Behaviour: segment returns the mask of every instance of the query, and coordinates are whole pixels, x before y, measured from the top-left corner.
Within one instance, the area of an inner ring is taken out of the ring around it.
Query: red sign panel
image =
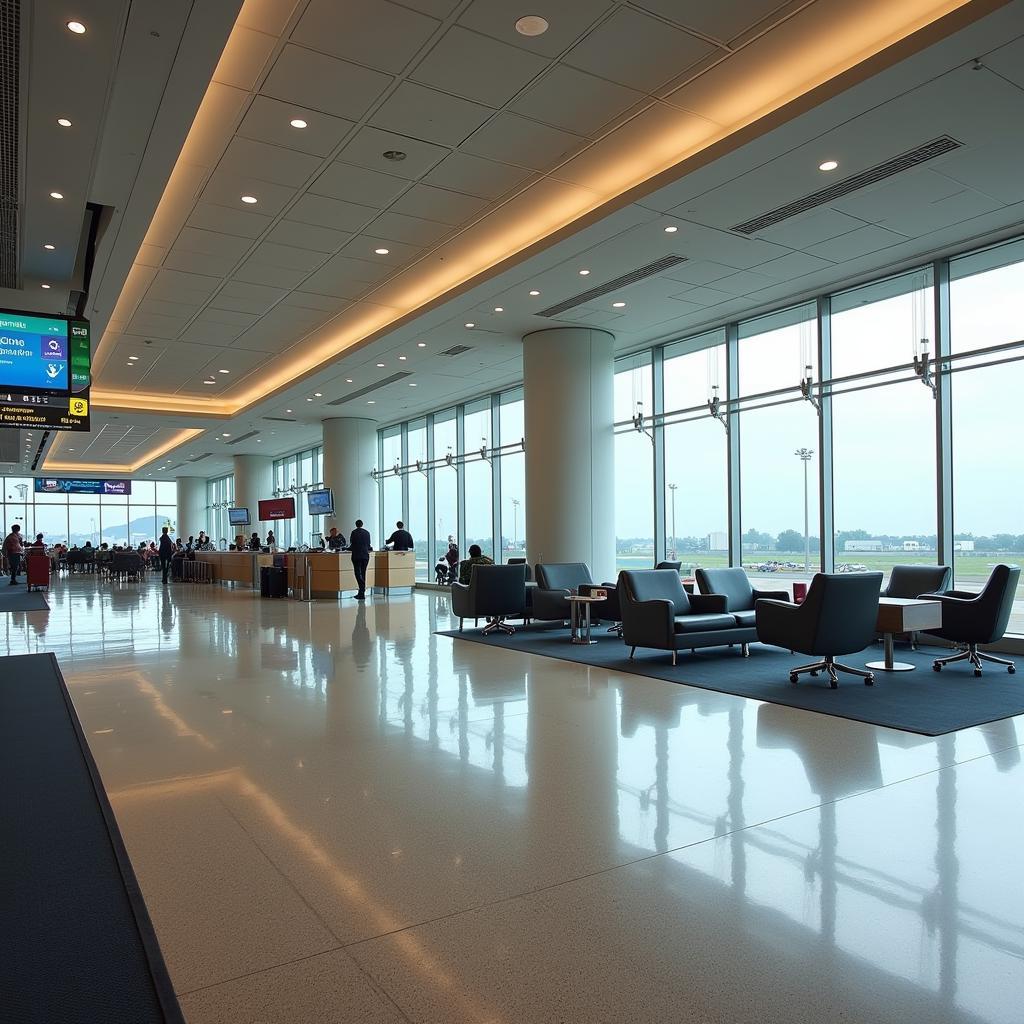
[[[260,500],[258,504],[258,519],[265,522],[277,520],[294,519],[296,515],[294,496],[276,499]]]

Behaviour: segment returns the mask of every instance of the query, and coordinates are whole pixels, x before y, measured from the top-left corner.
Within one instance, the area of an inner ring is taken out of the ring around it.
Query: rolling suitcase
[[[49,589],[50,577],[50,559],[48,555],[29,554],[26,559],[27,586],[29,591],[37,589]]]

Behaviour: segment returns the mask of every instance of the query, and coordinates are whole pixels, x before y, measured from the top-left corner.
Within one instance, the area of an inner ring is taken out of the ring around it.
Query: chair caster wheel
[[[977,677],[981,677],[983,672],[979,669],[975,669],[974,672],[974,676]]]
[[[1008,674],[1015,674],[1016,670],[1015,665],[1009,665],[1008,668]]]
[[[830,688],[833,689],[837,689],[838,687],[838,682],[835,680],[831,680],[830,683]]]
[[[937,663],[935,663],[932,667],[934,672],[940,672],[941,670],[941,665]]]
[[[870,675],[865,678],[865,686],[874,686],[874,675]]]
[[[789,679],[791,684],[796,685],[798,680],[797,674],[791,672]]]

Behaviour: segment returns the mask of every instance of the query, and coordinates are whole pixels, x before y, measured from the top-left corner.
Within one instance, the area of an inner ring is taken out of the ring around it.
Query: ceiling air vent
[[[232,438],[224,443],[228,446],[236,445],[252,438],[258,435],[261,432],[257,430],[253,430],[239,436]]]
[[[193,464],[208,458],[212,456],[213,453],[205,453],[191,457],[187,460],[188,464]]]
[[[472,346],[460,345],[455,345],[447,350],[441,351],[438,355],[450,357],[455,357],[471,350]]]
[[[687,261],[687,257],[676,255],[668,255],[660,259],[578,294],[538,312],[539,316],[550,318],[557,316],[565,311],[594,300],[625,287],[654,276]]]
[[[267,416],[262,418],[266,421],[273,422],[294,423],[298,421],[293,417],[279,417]]]
[[[18,287],[19,119],[19,72],[20,3],[16,0],[0,0],[0,287],[14,289]]]
[[[780,207],[732,227],[732,231],[746,235],[752,235],[809,210],[823,206],[855,191],[890,177],[959,148],[963,145],[949,136],[941,136],[909,151]]]
[[[401,380],[412,375],[411,372],[398,372],[387,377],[373,384],[357,390],[343,397],[327,403],[330,406],[337,406],[351,401],[378,390],[390,384]]]

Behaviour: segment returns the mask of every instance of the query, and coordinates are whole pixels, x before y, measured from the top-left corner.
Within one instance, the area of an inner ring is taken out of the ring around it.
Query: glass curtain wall
[[[650,418],[653,414],[653,379],[650,351],[616,363],[614,383],[615,459],[615,481],[616,564],[618,569],[653,568],[655,560],[654,517],[654,443]],[[644,416],[644,431],[634,428],[634,417]]]
[[[380,480],[380,510],[382,522],[380,535],[382,540],[392,534],[396,522],[403,519],[403,489],[400,468],[402,464],[402,449],[401,426],[396,426],[380,432],[380,451],[379,456],[382,476]]]
[[[433,426],[433,443],[434,459],[443,461],[433,470],[435,499],[434,504],[434,549],[432,553],[432,564],[448,551],[450,543],[456,543],[459,535],[458,508],[458,469],[455,460],[458,453],[457,424],[456,410],[452,409],[435,415]]]
[[[3,521],[7,530],[15,523],[21,525],[23,534],[30,538],[41,532],[47,544],[64,543],[82,546],[88,541],[94,546],[101,544],[137,546],[157,539],[165,523],[174,529],[177,516],[176,484],[172,481],[130,480],[131,495],[35,494],[34,479],[27,477],[3,477]]]
[[[323,458],[322,447],[317,446],[274,461],[273,465],[274,497],[295,496],[296,518],[292,520],[282,520],[275,523],[273,528],[279,547],[286,548],[310,544],[313,536],[321,532],[321,518],[309,516],[306,492],[322,484],[323,478]],[[254,518],[256,510],[251,510]]]
[[[464,438],[465,522],[466,554],[471,544],[478,544],[486,556],[494,558],[494,524],[492,504],[493,493],[491,450],[495,445],[492,427],[490,397],[465,406],[463,434]]]
[[[209,534],[217,545],[222,540],[228,544],[232,543],[237,532],[228,522],[228,508],[233,507],[234,495],[234,479],[232,474],[207,481],[207,520],[209,524]]]
[[[506,562],[511,558],[526,558],[525,453],[522,447],[525,432],[523,391],[518,389],[500,396],[499,413],[499,442],[504,450],[499,460],[501,553],[497,561]]]
[[[416,579],[428,580],[433,562],[429,558],[427,525],[429,520],[428,505],[428,470],[416,467],[426,463],[428,459],[427,442],[427,424],[425,419],[410,422],[406,432],[409,464],[410,468],[407,473],[408,499],[408,510],[405,518],[406,524],[414,539],[416,556]]]

